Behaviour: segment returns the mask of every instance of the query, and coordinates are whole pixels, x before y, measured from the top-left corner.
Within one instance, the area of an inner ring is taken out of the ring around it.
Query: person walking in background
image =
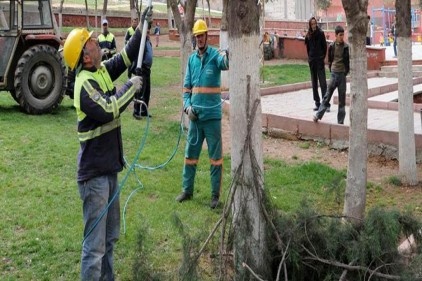
[[[229,64],[228,51],[220,51],[208,45],[207,41],[208,37],[208,29],[204,20],[200,19],[195,22],[193,29],[193,34],[196,38],[197,46],[198,50],[192,53],[189,58],[186,69],[184,81],[183,105],[184,111],[190,120],[185,151],[185,158],[183,172],[182,193],[176,197],[176,201],[181,202],[192,199],[194,191],[194,181],[198,162],[204,140],[206,140],[208,148],[208,153],[210,161],[211,189],[211,199],[210,206],[213,210],[218,205],[222,180],[222,167],[223,163],[221,125],[222,112],[221,99],[221,89],[220,82],[222,70],[228,70]]]
[[[313,119],[314,123],[320,121],[330,104],[329,103],[335,89],[338,88],[338,99],[339,101],[337,119],[338,124],[344,124],[345,115],[346,85],[346,77],[350,71],[349,48],[348,44],[344,42],[344,28],[341,26],[336,26],[335,31],[335,35],[336,37],[335,42],[331,43],[328,50],[328,57],[329,69],[331,73],[331,78],[328,87],[328,91],[325,95],[321,104]]]
[[[372,28],[371,23],[370,17],[368,14],[368,25],[366,35],[366,45],[370,46],[371,44],[371,26]]]
[[[142,65],[140,70],[136,69],[137,66],[135,61],[130,70],[133,73],[140,71],[139,75],[143,78],[143,84],[141,90],[135,94],[135,99],[143,101],[143,103],[134,102],[134,106],[133,117],[138,120],[140,120],[144,117],[153,117],[149,113],[149,105],[151,90],[150,78],[151,74],[151,69],[153,61],[153,51],[152,44],[150,39],[150,35],[151,23],[149,23],[147,33],[144,52],[142,61]]]
[[[106,60],[111,58],[117,51],[115,37],[112,33],[108,31],[108,22],[105,18],[102,22],[102,33],[99,35],[97,40],[102,51],[102,60]]]
[[[397,32],[396,19],[395,19],[392,26],[391,31],[392,35],[394,39],[393,40],[393,44],[394,58],[398,57],[397,56]]]
[[[115,245],[119,237],[120,227],[120,213],[118,175],[122,170],[125,164],[123,153],[120,116],[131,102],[134,95],[142,86],[142,77],[134,76],[117,89],[113,84],[138,56],[141,38],[141,28],[138,28],[124,49],[118,54],[105,62],[101,61],[101,49],[97,40],[91,37],[93,33],[84,28],[75,28],[69,34],[64,44],[63,56],[67,66],[77,72],[74,90],[74,101],[78,122],[77,128],[80,145],[78,160],[77,181],[80,197],[83,202],[84,239],[82,244],[81,267],[81,281],[104,280],[115,280],[113,266],[113,253]],[[152,16],[152,11],[148,9],[144,12],[144,16]]]
[[[156,47],[160,46],[159,45],[159,39],[161,31],[160,23],[157,21],[154,31],[155,39],[156,43]]]
[[[314,111],[317,111],[321,103],[323,96],[327,92],[327,87],[325,69],[325,64],[324,62],[327,50],[327,44],[324,32],[317,26],[317,20],[313,16],[309,21],[309,27],[307,33],[305,37],[305,42],[308,58],[308,63],[310,68],[311,78],[312,85],[313,97],[315,104]],[[318,80],[321,90],[321,99],[318,92],[318,91]],[[329,108],[327,108],[327,112],[329,112]]]
[[[138,20],[137,18],[133,18],[131,21],[131,27],[128,28],[125,35],[125,44],[126,46],[132,36],[135,32],[136,28],[138,25]],[[131,78],[132,75],[131,70],[129,67],[128,72],[128,78]],[[136,61],[132,63],[135,64],[134,68],[135,67],[136,68],[136,63],[137,63]],[[132,69],[133,67],[133,66],[131,67]]]

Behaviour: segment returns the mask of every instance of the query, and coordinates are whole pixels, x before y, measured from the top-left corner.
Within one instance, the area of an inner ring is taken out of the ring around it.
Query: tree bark
[[[103,5],[102,15],[101,20],[105,19],[106,17],[108,2],[108,0],[104,0]]]
[[[232,206],[233,217],[234,247],[234,259],[235,275],[234,280],[254,280],[251,272],[241,265],[244,263],[263,279],[271,279],[270,263],[265,259],[269,257],[266,240],[266,224],[262,210],[264,181],[263,174],[263,159],[261,127],[261,105],[259,83],[259,27],[259,19],[262,7],[258,6],[256,0],[230,0],[228,4],[228,24],[230,55],[230,96],[231,148],[231,167],[234,189],[234,202]]]
[[[367,167],[367,121],[368,111],[367,96],[368,92],[367,77],[367,56],[365,42],[366,44],[366,32],[369,22],[367,18],[367,12],[368,0],[342,0],[344,10],[345,10],[349,35],[351,65],[351,86],[350,95],[351,99],[350,114],[349,141],[348,166],[347,180],[344,203],[344,215],[353,218],[352,221],[355,225],[360,225],[364,216],[366,201]]]
[[[227,49],[228,47],[228,22],[227,18],[228,0],[223,0],[223,8],[221,21],[220,30],[220,48],[223,49]],[[229,71],[223,71],[221,74],[221,88],[225,90],[229,90]]]
[[[178,7],[179,2],[176,0],[167,0],[171,8],[177,29],[179,34],[181,58],[181,68],[180,70],[182,85],[184,80],[186,69],[188,59],[192,51],[192,30],[194,22],[195,12],[197,4],[197,0],[186,0],[184,7],[184,18],[180,15]],[[188,118],[184,118],[183,125],[188,128],[189,122]]]
[[[85,13],[86,19],[87,29],[91,28],[90,27],[89,19],[89,15],[88,10],[89,12],[88,7],[88,2],[89,1],[85,0]]]
[[[413,95],[412,51],[411,32],[411,0],[396,1],[396,24],[398,55],[398,79],[399,123],[399,172],[403,183],[409,185],[414,185],[418,184],[416,162],[416,155],[414,131]]]

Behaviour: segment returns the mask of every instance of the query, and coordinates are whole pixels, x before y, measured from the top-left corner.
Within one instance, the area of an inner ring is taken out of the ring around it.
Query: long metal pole
[[[141,39],[141,43],[139,51],[138,59],[137,64],[137,68],[141,68],[142,64],[144,51],[145,47],[146,38],[148,29],[148,24],[147,17],[145,17],[143,24],[142,35]],[[147,6],[149,10],[150,9],[152,8],[152,0],[148,0]]]

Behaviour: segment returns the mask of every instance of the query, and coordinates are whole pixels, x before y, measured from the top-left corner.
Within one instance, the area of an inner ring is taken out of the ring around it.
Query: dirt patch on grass
[[[397,186],[390,183],[390,179],[394,177],[398,178],[399,170],[399,165],[398,161],[385,158],[381,156],[369,156],[367,166],[367,180],[373,188],[368,188],[367,195],[367,205],[380,205],[384,207],[395,207],[404,210],[410,210],[414,211],[416,215],[422,217],[422,183],[414,187],[402,186]],[[348,160],[348,151],[331,149],[329,146],[316,142],[311,141],[276,138],[265,136],[263,138],[263,149],[264,157],[268,158],[281,160],[290,164],[298,164],[309,161],[313,161],[325,164],[333,168],[340,170],[347,170]],[[223,145],[224,153],[230,153],[230,123],[228,114],[224,113],[222,122],[223,132]],[[418,178],[422,179],[422,164],[417,164]]]

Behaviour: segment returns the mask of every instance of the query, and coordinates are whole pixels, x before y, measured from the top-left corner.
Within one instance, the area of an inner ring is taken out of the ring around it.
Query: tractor
[[[61,40],[55,31],[55,19],[53,15],[50,0],[0,0],[0,48],[3,52],[0,56],[0,91],[8,91],[24,112],[31,114],[41,114],[48,113],[59,106],[66,92],[66,70],[62,56],[60,52]]]

